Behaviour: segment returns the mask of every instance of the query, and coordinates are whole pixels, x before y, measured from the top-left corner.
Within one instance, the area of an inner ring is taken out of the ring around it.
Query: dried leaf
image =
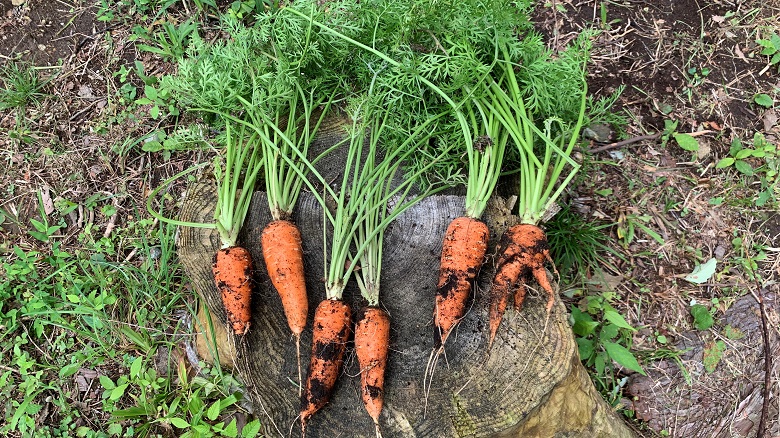
[[[53,201],[50,195],[50,188],[47,186],[45,186],[40,190],[42,205],[44,212],[47,216],[54,212],[55,208]]]
[[[762,119],[764,127],[764,131],[768,133],[772,128],[776,126],[778,121],[778,117],[775,110],[769,110],[765,112],[765,113]]]

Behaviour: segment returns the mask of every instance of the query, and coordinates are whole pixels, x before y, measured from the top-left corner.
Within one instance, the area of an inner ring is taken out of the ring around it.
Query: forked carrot
[[[505,90],[494,84],[497,113],[500,117],[501,129],[509,133],[517,148],[520,171],[518,201],[518,214],[522,223],[508,229],[501,238],[498,262],[490,296],[489,313],[489,349],[495,340],[510,294],[514,288],[514,305],[517,310],[521,308],[525,298],[527,281],[533,278],[548,295],[547,308],[548,317],[555,302],[555,295],[547,275],[544,265],[548,260],[554,269],[546,236],[539,226],[549,215],[554,214],[556,202],[581,166],[570,157],[579,139],[579,133],[584,121],[587,98],[584,63],[581,69],[575,64],[570,80],[582,84],[579,114],[576,121],[565,121],[560,117],[552,116],[537,126],[530,106],[526,108],[525,95],[521,90],[509,50],[505,44],[499,48],[503,57],[501,75]]]
[[[496,265],[496,272],[490,296],[489,319],[490,332],[489,339],[489,347],[493,343],[502,319],[512,288],[516,287],[514,298],[514,305],[517,312],[521,309],[525,296],[527,280],[533,277],[548,294],[547,311],[550,312],[554,303],[555,295],[548,278],[543,264],[547,261],[553,262],[550,257],[549,246],[544,231],[536,225],[526,224],[519,224],[508,229],[501,238],[499,253],[499,259]]]
[[[306,384],[301,397],[300,417],[303,435],[309,419],[329,401],[331,395],[342,365],[346,344],[350,334],[351,322],[351,310],[348,304],[339,299],[325,299],[316,307],[313,325],[311,357]]]
[[[376,427],[377,436],[381,436],[379,425],[379,417],[384,403],[384,379],[389,348],[390,330],[390,318],[386,311],[378,307],[370,306],[362,309],[355,327],[355,350],[360,368],[361,382],[361,393],[363,402]]]
[[[216,286],[221,295],[227,316],[228,323],[232,328],[235,334],[246,334],[249,330],[251,315],[251,300],[252,286],[251,282],[252,268],[252,259],[249,251],[242,247],[233,246],[218,250],[214,257],[212,268]]]
[[[487,225],[478,219],[464,216],[455,219],[450,223],[444,236],[436,298],[434,318],[434,348],[439,349],[446,341],[454,326],[465,314],[466,304],[471,292],[472,285],[483,263],[487,248],[489,236],[489,231]]]

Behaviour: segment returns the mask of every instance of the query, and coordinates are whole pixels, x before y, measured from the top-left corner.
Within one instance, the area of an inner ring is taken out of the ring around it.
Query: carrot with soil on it
[[[247,333],[250,327],[251,315],[252,282],[253,267],[251,255],[248,250],[237,245],[237,237],[248,211],[257,175],[262,164],[259,157],[259,150],[255,143],[258,137],[248,134],[242,126],[237,135],[232,135],[231,124],[226,123],[226,141],[224,170],[216,164],[215,172],[220,183],[218,187],[217,205],[215,210],[216,226],[220,236],[222,245],[214,257],[212,268],[216,287],[220,293],[228,322],[234,334],[243,335]],[[243,179],[240,194],[236,200],[239,189],[238,183]]]
[[[235,335],[245,335],[250,328],[253,266],[251,255],[247,249],[237,245],[238,234],[243,224],[248,211],[257,176],[262,165],[257,144],[258,136],[249,133],[242,123],[236,123],[240,128],[237,133],[233,130],[232,120],[226,119],[225,132],[221,140],[225,142],[224,148],[214,162],[214,171],[217,182],[217,199],[213,223],[200,223],[181,221],[165,217],[153,209],[151,204],[159,192],[171,182],[202,166],[197,166],[179,173],[154,190],[147,199],[147,210],[156,218],[167,223],[182,226],[217,229],[221,243],[220,249],[213,255],[212,272],[216,287],[220,294],[228,324]]]
[[[355,326],[355,350],[360,368],[361,386],[361,395],[365,408],[375,424],[377,437],[381,437],[379,419],[384,403],[384,382],[390,343],[390,315],[384,310],[373,304],[361,309],[361,313]]]
[[[387,227],[397,216],[411,207],[424,197],[445,187],[442,181],[429,186],[419,195],[408,197],[420,172],[402,177],[400,182],[396,182],[395,176],[406,156],[428,142],[434,135],[435,130],[427,127],[434,119],[414,130],[403,129],[410,134],[401,136],[406,139],[399,145],[385,146],[380,153],[378,143],[383,136],[389,111],[380,109],[376,106],[368,106],[363,117],[372,121],[368,134],[369,150],[361,169],[362,173],[377,176],[368,178],[363,186],[358,186],[358,197],[367,210],[361,219],[356,222],[357,228],[353,235],[354,246],[358,251],[352,259],[358,262],[359,269],[355,271],[355,277],[362,296],[366,301],[366,306],[361,309],[355,327],[355,350],[360,368],[361,386],[361,397],[367,412],[374,422],[377,438],[381,437],[380,418],[384,403],[384,385],[390,342],[390,315],[379,306],[384,234]],[[390,200],[398,200],[397,205],[389,206]],[[435,159],[421,170],[436,163]],[[385,156],[377,162],[379,153]],[[396,196],[399,189],[404,190]]]
[[[514,307],[519,312],[524,301],[528,282],[533,278],[548,295],[546,309],[549,315],[555,301],[555,293],[548,278],[544,263],[549,262],[554,267],[545,233],[539,225],[555,213],[557,201],[580,167],[570,156],[579,139],[579,133],[583,124],[587,95],[584,64],[573,66],[574,76],[570,79],[581,83],[580,107],[577,120],[567,122],[558,117],[550,117],[542,123],[540,128],[536,125],[518,83],[508,49],[504,46],[502,50],[502,83],[506,90],[493,83],[495,99],[494,110],[501,122],[502,129],[506,131],[517,147],[520,171],[518,205],[521,223],[506,230],[500,241],[498,260],[489,298],[489,327],[488,348],[492,347],[499,329],[510,295],[514,295]],[[565,177],[559,182],[565,170]]]
[[[265,177],[266,192],[272,219],[264,228],[261,234],[262,253],[269,277],[280,298],[288,326],[295,339],[298,368],[299,394],[302,389],[302,369],[300,357],[300,338],[306,326],[309,310],[305,279],[302,241],[299,229],[292,221],[292,213],[302,188],[305,177],[305,171],[297,157],[307,158],[309,148],[327,114],[333,99],[320,95],[318,88],[305,91],[298,83],[288,89],[283,89],[280,95],[284,98],[265,101],[262,108],[240,98],[256,129],[261,131]],[[322,106],[317,118],[313,120],[314,111]],[[273,115],[273,120],[268,117],[269,113]]]
[[[335,192],[312,166],[309,171],[319,179],[325,191],[335,202],[335,211],[331,212],[323,197],[310,187],[323,207],[323,213],[332,227],[331,239],[325,239],[325,287],[326,299],[317,307],[327,309],[338,308],[343,322],[349,306],[342,301],[342,294],[349,278],[359,267],[358,286],[369,305],[368,310],[360,313],[361,317],[368,316],[368,320],[361,319],[357,326],[356,343],[360,345],[359,359],[373,364],[365,377],[367,405],[379,435],[378,419],[382,404],[383,379],[387,353],[387,341],[389,334],[389,318],[374,317],[378,310],[378,293],[383,232],[394,219],[425,196],[445,186],[432,186],[421,194],[410,196],[414,180],[431,165],[411,175],[395,186],[391,185],[403,161],[415,151],[415,146],[427,141],[434,135],[431,126],[437,119],[432,118],[410,132],[403,144],[380,151],[379,146],[392,106],[372,102],[373,97],[359,97],[353,107],[353,122],[349,133],[345,166],[339,192]],[[313,345],[307,380],[301,400],[300,416],[303,435],[310,418],[329,401],[343,361],[345,337],[327,335],[334,331],[316,316],[313,326]],[[366,332],[372,325],[377,335],[374,339],[365,339]],[[397,201],[390,211],[389,204],[392,199]],[[327,242],[331,242],[329,256]]]

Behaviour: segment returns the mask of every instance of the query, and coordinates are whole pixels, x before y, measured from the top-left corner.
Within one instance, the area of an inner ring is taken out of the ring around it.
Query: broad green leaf
[[[780,50],[780,35],[773,33],[770,38],[770,40],[772,44],[775,49]]]
[[[754,96],[754,102],[759,105],[768,108],[772,107],[773,103],[774,103],[772,98],[768,95],[763,93],[761,93]]]
[[[728,167],[734,164],[735,160],[735,159],[731,157],[727,157],[722,159],[716,164],[716,168],[719,169]]]
[[[763,207],[766,203],[771,197],[771,192],[767,191],[760,192],[757,198],[756,197],[755,205],[758,207]]]
[[[207,418],[212,421],[216,420],[216,419],[219,415],[221,410],[220,407],[220,403],[218,402],[214,402],[209,408],[206,414]]]
[[[168,408],[169,415],[170,414],[176,413],[179,404],[181,400],[181,396],[178,396],[173,400]]]
[[[735,168],[740,172],[748,176],[752,176],[754,175],[754,171],[752,166],[748,163],[740,160],[735,162]]]
[[[237,422],[236,418],[232,418],[234,419],[227,425],[222,432],[222,435],[230,438],[234,438],[238,435]]]
[[[619,329],[616,325],[612,324],[604,324],[599,334],[599,338],[602,342],[604,341],[608,341],[614,338],[618,335]]]
[[[150,110],[150,115],[153,119],[157,119],[158,118],[160,113],[160,109],[159,106],[155,105]]]
[[[691,273],[684,277],[685,280],[695,284],[702,284],[708,281],[714,274],[716,270],[717,265],[717,261],[715,258],[711,258],[703,264],[696,266]]]
[[[587,361],[593,356],[594,352],[594,343],[592,340],[580,337],[576,339],[578,346],[578,348],[581,360]]]
[[[610,322],[618,327],[627,329],[633,331],[637,330],[627,323],[627,322],[621,314],[616,311],[612,310],[606,310],[604,313],[604,318]]]
[[[163,145],[158,141],[148,141],[150,142],[145,142],[142,146],[142,150],[146,152],[158,152],[162,150],[163,150]]]
[[[99,381],[102,387],[107,390],[111,390],[115,388],[116,386],[114,382],[108,377],[104,375],[100,375],[99,377]]]
[[[62,378],[66,378],[71,376],[77,372],[80,367],[81,364],[77,362],[78,363],[74,363],[66,365],[60,369],[59,373],[59,377]]]
[[[80,296],[75,294],[67,294],[66,297],[68,300],[69,301],[72,303],[78,304],[81,300],[80,301]]]
[[[124,384],[117,386],[112,390],[110,395],[109,398],[110,400],[115,401],[121,398],[124,394],[126,389],[129,385],[129,383],[124,383]]]
[[[617,343],[609,342],[605,342],[603,345],[610,358],[625,368],[635,371],[643,375],[646,375],[644,371],[637,361],[634,355],[625,347]]]
[[[132,378],[136,378],[140,373],[142,363],[142,359],[141,357],[137,357],[133,362],[130,367],[130,377]]]
[[[46,225],[39,221],[35,219],[30,219],[30,221],[35,228],[39,231],[41,232],[45,232],[47,228]]]
[[[574,333],[580,336],[585,337],[593,333],[593,332],[599,323],[592,320],[592,318],[588,314],[581,311],[576,307],[572,307],[572,318],[574,322],[572,329]]]
[[[122,434],[123,428],[121,424],[119,423],[112,423],[108,426],[107,430],[110,436],[118,436]]]
[[[714,324],[714,320],[708,309],[704,306],[700,304],[695,304],[691,307],[690,312],[694,319],[694,326],[699,330],[706,330],[710,328]]]
[[[147,85],[144,88],[144,93],[147,98],[153,101],[157,98],[157,91],[154,87]]]
[[[734,138],[731,143],[729,154],[733,156],[734,155],[740,150],[742,150],[743,146],[741,139],[738,137],[734,137]]]
[[[698,151],[699,147],[698,141],[692,136],[688,134],[675,133],[674,137],[680,147],[685,150],[690,151]]]
[[[602,351],[595,355],[594,366],[598,375],[604,375],[608,358],[608,354],[604,351]]]
[[[183,419],[178,417],[174,417],[169,420],[172,425],[178,428],[186,428],[191,427],[189,423]]]
[[[260,420],[256,419],[246,424],[242,430],[241,436],[244,438],[255,438],[259,433],[261,427]]]
[[[219,406],[220,404],[220,409],[223,410],[228,407],[234,404],[240,400],[240,395],[239,393],[235,393],[228,396],[221,400],[220,401]]]
[[[735,155],[735,159],[739,160],[747,158],[754,154],[754,150],[750,149],[742,149]]]

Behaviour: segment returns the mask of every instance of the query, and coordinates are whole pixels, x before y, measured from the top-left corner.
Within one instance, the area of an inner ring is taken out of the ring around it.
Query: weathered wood
[[[490,262],[481,275],[471,307],[446,345],[446,356],[440,357],[431,380],[424,385],[423,376],[433,345],[433,308],[442,237],[449,222],[464,211],[464,197],[451,195],[429,197],[397,218],[386,232],[380,303],[391,315],[391,348],[387,371],[385,405],[380,421],[384,437],[589,436],[629,437],[633,434],[610,410],[597,393],[581,365],[565,307],[558,299],[549,317],[545,310],[546,296],[531,293],[522,312],[508,311],[491,351],[487,351],[487,289],[490,279]],[[257,261],[250,332],[244,336],[234,336],[231,331],[223,331],[223,347],[235,348],[235,353],[220,351],[221,359],[228,357],[243,382],[267,436],[297,436],[299,403],[295,346],[278,297],[268,279],[261,257],[260,232],[270,217],[265,193],[254,193],[250,213],[239,239]],[[309,437],[374,437],[374,425],[361,404],[359,370],[353,353],[349,352],[332,401],[312,418],[306,430]],[[302,363],[308,363],[311,338],[311,321],[316,304],[324,298],[323,267],[323,217],[321,208],[310,193],[302,193],[293,218],[302,232],[310,307],[309,326],[302,336]],[[178,241],[180,258],[193,284],[217,320],[224,325],[225,315],[211,277],[210,260],[219,243],[216,231],[199,228],[181,228]],[[196,184],[189,190],[180,214],[184,220],[210,221],[215,201],[213,184]],[[514,220],[494,204],[485,216],[494,239]],[[343,296],[356,310],[364,303],[352,281]],[[338,178],[337,165],[320,163],[327,178]]]

